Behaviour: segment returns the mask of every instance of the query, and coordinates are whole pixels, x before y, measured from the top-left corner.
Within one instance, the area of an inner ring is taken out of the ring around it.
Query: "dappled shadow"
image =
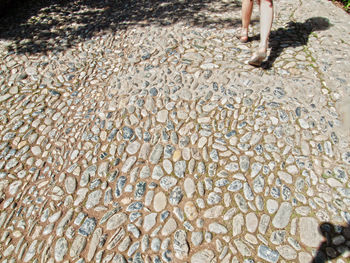
[[[145,26],[152,25],[167,26],[182,21],[192,26],[209,27],[213,26],[224,27],[232,27],[240,23],[239,19],[228,19],[212,18],[217,14],[232,11],[241,7],[240,1],[201,0],[98,0],[57,1],[51,0],[39,1],[20,1],[13,7],[5,11],[6,15],[0,18],[0,39],[13,42],[8,48],[16,53],[28,52],[33,53],[54,50],[63,50],[83,40],[89,39],[95,34],[105,30],[116,31],[125,29],[130,26]]]
[[[304,23],[296,22],[289,22],[286,27],[279,28],[276,30],[271,32],[270,39],[270,44],[271,49],[270,54],[266,62],[261,67],[265,69],[270,69],[275,61],[280,55],[285,48],[292,47],[306,46],[308,42],[310,35],[314,32],[327,30],[331,25],[327,18],[319,17],[313,17],[308,19]]]
[[[330,260],[337,258],[350,249],[350,225],[342,226],[337,225],[337,226],[327,222],[328,223],[322,223],[319,228],[320,233],[327,239],[323,242],[321,244],[317,251],[312,263],[324,263]]]

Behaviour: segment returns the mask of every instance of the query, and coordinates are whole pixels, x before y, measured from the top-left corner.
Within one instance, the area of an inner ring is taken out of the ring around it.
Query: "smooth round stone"
[[[209,231],[214,233],[217,234],[226,234],[228,231],[226,227],[221,224],[215,222],[210,224],[209,225]]]
[[[179,259],[183,259],[187,256],[189,251],[189,247],[187,241],[187,236],[185,231],[183,230],[177,230],[174,235],[173,247],[175,252],[175,257]]]
[[[153,87],[153,89],[152,87],[149,91],[150,95],[154,96],[154,97],[158,95],[158,90],[157,89]]]
[[[256,162],[252,164],[251,169],[251,176],[252,178],[256,176],[260,171],[262,168],[262,164],[257,162]]]
[[[227,188],[228,191],[232,192],[236,192],[243,188],[243,185],[241,181],[237,180],[236,180],[232,182]]]
[[[41,154],[42,152],[39,146],[35,146],[31,148],[32,153],[36,156],[42,155]]]
[[[247,202],[243,197],[241,194],[237,193],[238,194],[235,194],[234,198],[237,205],[242,212],[245,213],[248,211],[248,206]]]
[[[56,261],[61,262],[66,254],[68,250],[68,243],[64,237],[63,237],[61,238],[60,238],[56,241],[55,248],[54,256]]]
[[[152,213],[150,214],[146,216],[145,216],[143,224],[143,228],[146,232],[150,231],[155,224],[156,222],[157,213]]]
[[[237,235],[241,234],[243,225],[244,225],[244,218],[242,214],[239,214],[235,216],[234,217],[232,221],[232,230],[233,236],[237,236]]]
[[[182,158],[187,161],[190,160],[191,156],[191,152],[189,148],[187,147],[185,147],[182,151]]]
[[[153,205],[154,209],[156,212],[160,212],[165,209],[167,203],[167,199],[165,194],[163,192],[159,192],[154,196]]]
[[[279,208],[273,220],[272,221],[273,226],[277,228],[284,228],[288,225],[292,211],[292,205],[288,202],[283,202]]]
[[[125,162],[121,170],[124,173],[128,173],[130,170],[132,166],[133,166],[137,159],[135,156],[132,156],[128,158]]]
[[[186,161],[177,161],[175,164],[174,169],[175,175],[180,178],[183,178],[185,174],[186,168]]]
[[[127,227],[127,231],[131,233],[135,238],[139,238],[140,236],[140,230],[133,224],[128,224]]]
[[[157,115],[157,121],[163,123],[165,123],[168,117],[168,111],[166,110],[162,110],[158,112]]]
[[[176,222],[173,218],[169,218],[167,222],[164,225],[161,231],[161,234],[164,236],[168,236],[175,231],[177,227],[177,223]]]
[[[323,240],[323,236],[319,233],[318,227],[319,229],[318,222],[315,218],[309,217],[301,217],[299,220],[299,225],[300,241],[305,245],[309,247],[315,247],[315,248],[319,246]]]
[[[286,236],[286,231],[284,230],[280,230],[272,232],[271,237],[270,235],[270,240],[273,244],[278,245],[283,244],[281,243],[285,242]]]
[[[191,241],[194,246],[198,246],[202,244],[203,240],[203,233],[200,231],[196,232],[192,232],[191,239]]]
[[[112,230],[117,228],[126,222],[128,218],[126,214],[124,213],[118,213],[112,216],[112,217],[108,219],[107,224],[107,230]]]
[[[207,143],[207,141],[208,141],[206,137],[201,137],[198,142],[198,146],[200,149],[204,147]]]
[[[176,162],[180,160],[181,158],[181,154],[182,156],[181,151],[182,150],[175,150],[175,152],[173,154],[173,158],[172,158],[174,163],[175,162]]]
[[[102,192],[101,190],[97,190],[93,192],[88,195],[88,198],[85,206],[86,206],[87,209],[93,208],[95,206],[99,203],[102,196]]]
[[[135,154],[136,153],[137,153],[140,148],[140,143],[138,141],[134,141],[134,142],[128,144],[127,149],[126,147],[126,152],[131,155]]]
[[[82,252],[86,245],[87,240],[86,239],[86,238],[80,235],[77,235],[74,240],[71,246],[69,254],[71,258],[74,258],[80,255],[81,251]]]
[[[162,168],[158,165],[156,165],[153,169],[152,175],[152,179],[159,180],[162,178],[164,174]]]
[[[9,191],[10,195],[15,195],[17,192],[19,188],[22,184],[22,181],[18,180],[19,181],[15,181],[11,183],[9,187]]]
[[[3,256],[6,257],[7,257],[15,250],[15,246],[12,244],[6,248],[3,252]],[[28,262],[30,260],[29,258]]]
[[[218,218],[222,213],[224,209],[224,207],[220,205],[216,205],[218,206],[215,206],[206,210],[203,215],[205,219],[206,218]]]
[[[127,212],[132,212],[141,210],[144,206],[144,203],[139,201],[135,202],[134,202],[129,205],[126,209]],[[131,185],[130,185],[131,187],[133,186]]]
[[[169,198],[169,203],[173,205],[178,205],[182,199],[183,197],[183,193],[181,187],[177,186],[171,191]]]
[[[186,194],[188,198],[192,198],[194,193],[195,193],[196,189],[195,183],[194,182],[192,178],[187,177],[184,182],[184,189]]]
[[[251,212],[246,215],[246,220],[247,230],[252,233],[254,233],[256,231],[258,224],[258,219],[256,215],[254,214],[256,213]]]
[[[216,187],[221,187],[226,186],[229,182],[229,180],[225,179],[220,179],[216,181],[215,184]]]
[[[161,240],[159,238],[156,238],[152,239],[151,243],[151,247],[152,251],[157,252],[160,250],[161,244]]]
[[[53,215],[48,218],[48,221],[51,223],[53,223],[57,221],[61,216],[62,212],[60,211],[57,212],[53,214]]]
[[[129,247],[131,243],[131,238],[128,236],[126,237],[122,240],[118,246],[118,250],[121,252],[122,252],[126,251]]]
[[[207,202],[209,205],[213,205],[218,204],[221,200],[221,196],[218,194],[214,192],[212,192],[208,195]]]
[[[197,170],[199,174],[204,174],[206,169],[205,164],[203,162],[199,162],[197,166]]]
[[[150,192],[149,190],[146,194],[145,199],[145,206],[150,206],[154,197],[154,192],[152,189]]]
[[[215,255],[213,251],[208,249],[204,249],[194,254],[193,255],[191,258],[191,263],[209,263],[214,259]]]
[[[126,140],[128,140],[132,138],[134,134],[133,128],[132,130],[130,127],[124,127],[122,128],[123,134],[123,138]]]
[[[36,253],[36,248],[38,241],[39,240],[34,240],[29,247],[24,257],[23,262],[28,262],[33,258]]]
[[[167,159],[166,158],[163,162],[163,167],[165,171],[167,174],[171,174],[173,170],[173,167],[171,161]]]
[[[250,163],[249,158],[248,156],[241,156],[239,162],[241,171],[243,172],[247,172],[249,168]]]
[[[27,67],[25,70],[25,72],[29,75],[36,75],[37,73],[37,69],[34,67]]]
[[[143,179],[148,178],[151,174],[150,168],[147,166],[143,166],[140,172],[140,178]]]
[[[268,199],[266,203],[267,211],[270,213],[268,214],[273,214],[277,211],[278,207],[278,202],[276,200],[272,199]]]
[[[312,261],[312,257],[309,253],[305,252],[300,252],[298,256],[299,262],[310,262]]]
[[[264,177],[261,175],[260,175],[256,177],[253,182],[253,188],[256,193],[260,193],[263,192],[265,183],[264,181]]]
[[[177,179],[173,177],[169,176],[165,176],[161,178],[160,182],[160,186],[166,191],[170,190],[172,187],[176,185],[177,181]]]
[[[342,154],[342,159],[345,164],[350,165],[350,151],[346,152]]]
[[[279,257],[279,253],[276,251],[264,245],[260,245],[258,248],[258,257],[259,257],[267,261],[268,262],[272,263],[276,263],[278,261]]]
[[[187,218],[187,219],[191,221],[196,219],[198,215],[197,209],[195,205],[192,201],[189,201],[185,203],[184,210],[185,214]]]
[[[209,153],[211,159],[213,160],[211,161],[218,162],[219,160],[219,158],[217,150],[213,149],[214,150],[210,151],[210,155]]]
[[[65,183],[65,187],[68,194],[70,194],[74,193],[74,192],[76,188],[76,179],[73,177],[70,176],[66,178]]]
[[[158,164],[159,161],[163,152],[163,145],[159,144],[155,145],[150,155],[149,159],[152,164]]]
[[[291,246],[287,245],[280,245],[282,246],[277,246],[276,249],[283,258],[290,261],[296,259],[297,257],[297,253]]]
[[[145,234],[147,235],[143,235],[141,243],[141,250],[143,253],[147,251],[149,248],[150,244],[149,235]]]

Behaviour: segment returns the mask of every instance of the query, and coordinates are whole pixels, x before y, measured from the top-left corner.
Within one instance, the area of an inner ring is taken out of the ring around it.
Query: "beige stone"
[[[195,205],[192,201],[188,201],[188,203],[187,201],[184,207],[184,211],[187,218],[187,219],[191,221],[197,218],[198,214],[197,209]]]
[[[167,202],[166,195],[162,192],[158,192],[155,196],[153,201],[153,205],[154,209],[156,212],[160,212],[165,209]]]
[[[318,221],[314,218],[308,217],[301,217],[299,221],[299,227],[300,241],[305,245],[309,247],[313,247],[315,248],[319,247],[319,246],[323,240],[323,237],[319,231],[318,227],[319,227]]]

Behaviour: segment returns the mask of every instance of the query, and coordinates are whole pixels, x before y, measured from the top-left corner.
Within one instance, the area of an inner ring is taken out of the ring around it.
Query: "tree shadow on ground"
[[[271,32],[269,44],[271,48],[270,54],[266,62],[262,66],[263,69],[270,69],[277,58],[278,58],[285,48],[292,47],[306,46],[308,42],[310,35],[314,32],[327,30],[331,25],[328,19],[323,17],[313,17],[308,19],[304,23],[296,22],[289,22],[286,27],[281,27],[276,30]]]
[[[324,263],[330,260],[336,259],[344,253],[350,250],[350,225],[343,226],[337,225],[336,226],[331,223],[326,222],[321,224],[319,228],[320,233],[327,239],[323,242],[321,244],[317,251],[312,263]]]
[[[226,19],[214,16],[241,8],[241,3],[237,0],[232,1],[210,0],[90,0],[77,0],[73,1],[63,0],[31,0],[18,2],[6,11],[6,15],[0,18],[0,39],[10,42],[8,49],[17,53],[34,53],[55,50],[64,50],[82,41],[89,39],[97,33],[107,30],[114,32],[125,29],[131,26],[146,26],[151,25],[166,26],[183,21],[191,26],[212,27],[233,27],[240,23],[239,19]]]

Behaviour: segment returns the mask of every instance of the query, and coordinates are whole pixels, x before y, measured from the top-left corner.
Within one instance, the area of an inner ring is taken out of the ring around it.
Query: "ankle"
[[[265,45],[259,45],[258,50],[258,52],[262,53],[266,53],[267,51],[267,46]]]
[[[241,35],[244,36],[242,35],[247,36],[248,34],[248,28],[241,28]]]

